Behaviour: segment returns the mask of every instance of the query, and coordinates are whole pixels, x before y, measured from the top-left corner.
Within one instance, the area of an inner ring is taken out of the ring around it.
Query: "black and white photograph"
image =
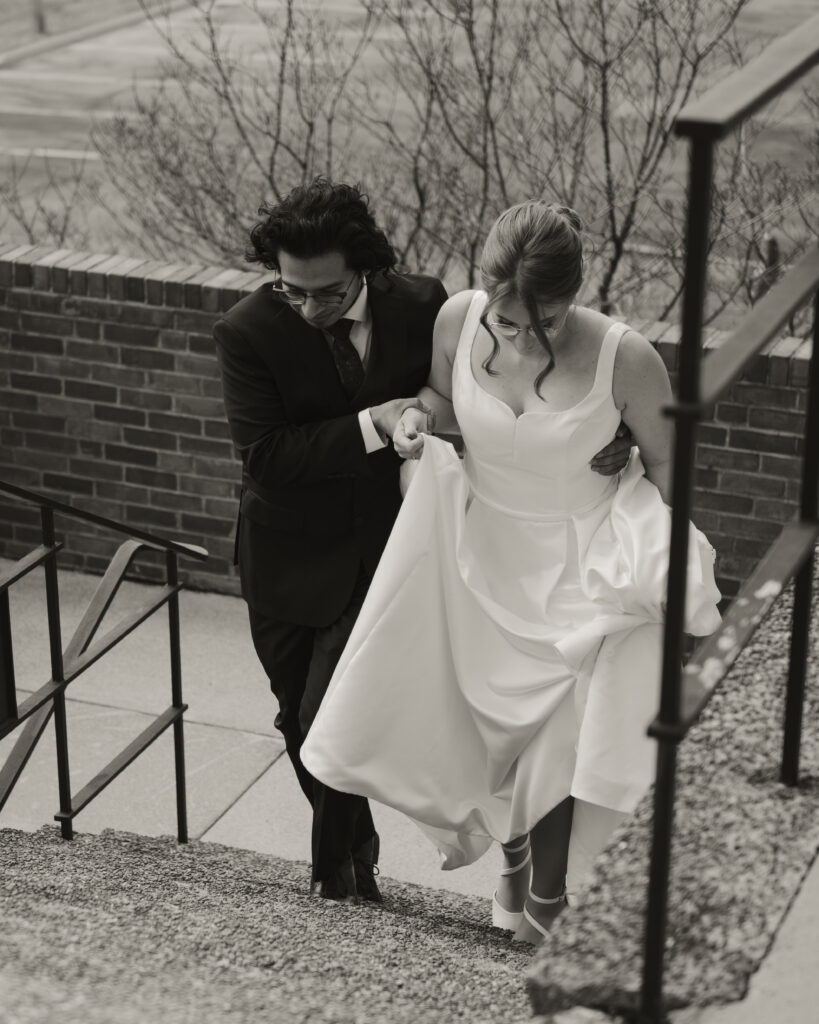
[[[819,413],[819,8],[814,0],[0,0],[0,1024],[810,1024],[819,1002]]]

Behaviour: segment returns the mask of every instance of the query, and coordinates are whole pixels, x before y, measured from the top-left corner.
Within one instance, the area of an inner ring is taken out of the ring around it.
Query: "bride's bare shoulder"
[[[659,404],[669,401],[672,393],[668,373],[662,358],[651,343],[640,333],[629,327],[621,337],[615,358],[612,390],[616,405],[622,410],[638,401]]]
[[[574,317],[578,331],[588,340],[592,347],[601,343],[608,331],[616,321],[611,317],[591,308],[577,305],[574,310]]]
[[[448,298],[439,311],[435,324],[434,343],[436,347],[442,349],[450,358],[454,355],[472,299],[476,294],[475,288],[459,292]]]
[[[473,298],[478,292],[474,289],[468,289],[456,293],[447,299],[439,311],[438,318],[448,326],[456,325],[460,330],[465,319]]]

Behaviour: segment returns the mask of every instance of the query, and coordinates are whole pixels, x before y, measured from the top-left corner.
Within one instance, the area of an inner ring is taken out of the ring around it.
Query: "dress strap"
[[[472,297],[465,316],[456,348],[455,359],[456,363],[460,362],[464,371],[469,371],[467,378],[471,375],[470,363],[472,346],[486,302],[486,293],[478,289]]]
[[[600,349],[593,388],[595,392],[611,393],[613,386],[613,378],[614,364],[618,346],[622,336],[631,328],[626,323],[616,322],[607,331],[602,341]]]
[[[486,293],[481,290],[477,290],[472,297],[464,322],[459,339],[459,345],[464,342],[471,348],[471,342],[476,334],[482,313],[486,304]]]

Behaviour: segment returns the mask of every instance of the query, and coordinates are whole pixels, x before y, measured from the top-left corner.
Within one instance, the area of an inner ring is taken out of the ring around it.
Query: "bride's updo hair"
[[[570,208],[539,199],[527,201],[511,207],[502,213],[491,228],[483,249],[480,266],[481,281],[490,305],[510,295],[521,301],[527,310],[536,335],[550,357],[550,363],[535,381],[535,390],[554,365],[554,355],[547,337],[539,327],[538,305],[569,301],[577,295],[583,279],[583,224],[577,213]],[[498,341],[493,337],[493,351],[483,364],[488,374],[498,373],[490,367],[499,352]]]

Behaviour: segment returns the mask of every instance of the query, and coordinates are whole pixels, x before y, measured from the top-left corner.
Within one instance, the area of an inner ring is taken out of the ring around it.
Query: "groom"
[[[236,546],[243,595],[248,605],[252,639],[280,707],[276,720],[300,784],[313,809],[312,848],[312,890],[337,901],[381,900],[374,876],[380,844],[366,799],[335,791],[313,778],[300,762],[299,751],[351,631],[400,505],[399,472],[401,461],[388,442],[401,414],[408,406],[424,407],[414,396],[426,382],[430,366],[433,323],[447,293],[434,277],[396,273],[396,256],[358,187],[319,179],[294,189],[278,204],[261,208],[265,218],[252,229],[249,258],[275,272],[275,279],[234,305],[214,327],[230,431],[244,466]],[[606,474],[618,471],[627,461],[631,441],[614,441],[596,457],[593,467]]]
[[[313,891],[339,901],[381,900],[374,873],[380,845],[366,799],[333,791],[313,778],[301,764],[299,752],[357,616],[400,504],[399,471],[401,460],[388,443],[399,417],[428,378],[434,318],[448,295],[435,277],[395,273],[396,256],[358,187],[319,179],[295,189],[278,204],[261,208],[265,218],[252,231],[249,258],[275,272],[275,279],[233,306],[214,327],[230,431],[243,463],[243,482],[236,547],[243,595],[249,607],[251,636],[280,708],[276,720],[300,784],[313,809],[312,849]]]

